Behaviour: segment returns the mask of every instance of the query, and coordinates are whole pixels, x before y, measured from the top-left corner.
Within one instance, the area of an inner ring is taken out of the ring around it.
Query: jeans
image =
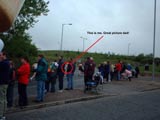
[[[37,100],[39,101],[43,101],[44,99],[45,85],[45,81],[37,81]]]
[[[27,91],[27,85],[19,83],[18,82],[18,86],[19,100],[19,106],[24,106],[28,105]]]
[[[121,79],[121,75],[120,71],[117,71],[117,80],[120,80]]]
[[[67,85],[68,89],[73,89],[73,74],[67,74]]]
[[[3,117],[6,109],[6,95],[7,89],[7,85],[0,85],[0,117]]]
[[[13,84],[9,84],[7,90],[7,107],[12,107],[13,106],[13,102],[14,92],[14,82]]]
[[[63,80],[64,76],[62,75],[58,75],[59,85],[59,90],[63,90]]]

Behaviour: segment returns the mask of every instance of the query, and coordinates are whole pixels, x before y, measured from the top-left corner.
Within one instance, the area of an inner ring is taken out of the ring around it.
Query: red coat
[[[29,81],[30,73],[30,67],[29,63],[24,63],[26,64],[22,64],[20,67],[17,72],[18,72],[18,82],[23,84],[28,85]]]
[[[123,70],[122,69],[122,65],[119,63],[118,63],[114,66],[116,66],[116,70],[119,71]]]

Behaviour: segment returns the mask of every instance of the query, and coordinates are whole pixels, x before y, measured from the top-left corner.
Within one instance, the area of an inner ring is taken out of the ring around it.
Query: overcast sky
[[[62,24],[72,23],[74,25],[65,25],[64,28],[63,46],[63,50],[78,50],[83,51],[83,40],[80,38],[81,36],[87,38],[85,41],[85,48],[89,47],[93,43],[100,37],[103,35],[87,34],[87,32],[105,32],[103,31],[110,32],[129,32],[129,34],[123,35],[125,34],[108,35],[104,35],[104,38],[92,48],[88,52],[99,52],[108,53],[108,52],[112,53],[128,55],[128,44],[130,44],[129,51],[129,55],[137,55],[140,53],[148,54],[153,52],[153,29],[154,15],[153,17],[154,9],[154,0],[50,0],[49,8],[50,12],[49,12],[48,16],[44,16],[38,17],[39,21],[34,28],[30,29],[29,31],[33,38],[33,43],[35,43],[38,48],[42,50],[60,50],[60,45],[62,28]],[[160,8],[160,1],[157,0],[157,23],[156,28],[157,26],[156,41],[156,56],[160,56],[160,12],[159,14]]]

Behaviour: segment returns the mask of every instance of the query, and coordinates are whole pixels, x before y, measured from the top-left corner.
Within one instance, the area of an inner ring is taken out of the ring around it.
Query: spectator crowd
[[[20,108],[22,108],[28,105],[27,87],[28,87],[30,81],[35,80],[37,81],[37,94],[35,99],[34,102],[39,103],[44,101],[45,95],[48,92],[56,92],[56,90],[55,86],[58,80],[58,88],[59,88],[58,92],[63,92],[64,88],[64,77],[66,74],[67,81],[67,85],[65,89],[66,90],[73,90],[74,88],[74,81],[73,79],[74,73],[76,69],[76,65],[77,65],[72,58],[69,58],[66,62],[63,57],[64,56],[59,56],[59,58],[53,62],[48,62],[45,57],[41,54],[37,56],[37,62],[31,66],[28,58],[24,56],[21,57],[19,61],[20,61],[21,65],[20,66],[16,68],[13,61],[8,59],[6,53],[1,51],[0,56],[0,117],[3,118],[6,107],[6,100],[7,102],[7,107],[9,108],[13,107],[14,95],[14,87],[15,83],[18,83],[18,97],[19,95],[18,104]],[[125,79],[129,79],[130,82],[133,76],[138,77],[139,71],[138,65],[134,67],[129,64],[130,63],[127,64],[121,61],[119,61],[115,64],[114,64],[109,61],[99,64],[96,70],[96,63],[95,63],[93,58],[91,57],[87,57],[85,61],[81,63],[78,64],[78,66],[79,74],[83,73],[84,77],[84,84],[85,88],[87,86],[87,82],[93,80],[94,78],[94,74],[98,71],[101,77],[102,83],[105,83],[110,82],[115,79],[118,80]]]

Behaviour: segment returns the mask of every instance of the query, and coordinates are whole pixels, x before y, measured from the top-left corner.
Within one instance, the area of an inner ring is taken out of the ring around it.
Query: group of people
[[[98,66],[98,70],[101,74],[103,78],[103,79],[107,79],[105,80],[109,82],[111,81],[115,78],[117,79],[115,80],[128,79],[129,79],[130,82],[131,80],[131,79],[134,75],[137,78],[139,74],[140,71],[138,65],[135,66],[135,68],[128,63],[128,64],[125,63],[121,61],[119,61],[115,64],[113,64],[108,61],[106,62],[105,62],[101,64]]]
[[[18,77],[18,85],[19,101],[19,105],[22,106],[26,106],[28,103],[26,90],[29,80],[28,82],[28,78],[30,74],[30,67],[29,62],[27,58],[28,57],[21,57],[20,62],[21,60],[21,66],[16,70],[15,70],[14,64],[12,60],[7,59],[7,54],[4,52],[0,52],[0,118],[2,119],[4,118],[4,114],[6,107],[6,101],[7,103],[7,107],[9,108],[13,106],[13,93],[14,85],[16,78],[17,75]]]
[[[56,80],[58,77],[59,85],[59,91],[57,92],[63,92],[64,86],[64,75],[66,75],[67,81],[67,88],[66,86],[65,90],[71,90],[75,89],[73,87],[73,78],[76,66],[71,57],[67,62],[63,59],[63,56],[60,56],[58,61],[54,60],[56,61],[53,62],[48,66],[47,79],[45,82],[45,92],[55,92],[56,88],[55,90],[56,81],[58,80]]]
[[[59,83],[59,92],[63,92],[64,86],[64,77],[66,74],[67,82],[67,86],[64,90],[72,90],[74,89],[73,82],[73,78],[76,66],[75,61],[74,63],[71,57],[67,62],[66,62],[61,55],[59,59],[54,61],[49,64],[49,63],[45,58],[43,55],[38,55],[37,63],[33,65],[31,70],[30,63],[27,57],[21,57],[20,61],[22,63],[21,64],[16,70],[13,61],[7,59],[7,55],[5,52],[1,52],[0,55],[0,117],[4,117],[5,106],[5,102],[7,99],[7,107],[9,108],[13,106],[13,98],[14,94],[13,92],[15,81],[18,80],[18,89],[19,99],[18,103],[21,108],[28,105],[27,88],[29,81],[35,79],[37,82],[37,95],[34,101],[34,102],[38,103],[44,101],[44,97],[46,92],[55,92],[55,87],[57,79],[58,79]],[[117,64],[113,64],[108,61],[98,65],[98,70],[102,78],[102,82],[104,82],[104,79],[109,82],[113,80],[116,77],[117,80],[119,80],[126,76],[130,79],[133,74],[136,78],[137,76],[138,78],[139,70],[138,66],[136,66],[133,72],[133,67],[129,64],[122,63],[120,60]],[[93,80],[94,72],[95,74],[96,65],[92,57],[87,57],[86,61],[84,63],[80,64],[79,65],[79,71],[80,71],[84,73],[84,85],[87,86],[87,82],[91,80]],[[33,73],[32,77],[31,73]]]
[[[116,64],[114,64],[109,61],[99,64],[97,68],[98,70],[98,74],[100,74],[101,79],[102,83],[109,82],[110,82],[114,79],[119,80],[124,79],[128,79],[130,82],[132,77],[136,77],[137,78],[140,72],[138,65],[137,65],[134,67],[130,64],[129,63],[127,64],[119,60]],[[80,73],[78,74],[83,73],[84,75],[84,80],[85,86],[87,82],[94,79],[93,75],[94,75],[96,67],[96,66],[95,62],[94,62],[92,57],[88,57],[86,61],[83,63],[79,64],[79,69]]]
[[[75,69],[75,65],[71,59],[67,62],[66,63],[61,55],[57,61],[52,62],[49,66],[49,63],[45,58],[43,55],[38,55],[37,64],[36,64],[31,68],[29,60],[27,57],[21,57],[20,60],[21,64],[19,67],[15,68],[13,61],[7,59],[7,54],[4,52],[0,52],[0,118],[3,118],[6,107],[6,103],[8,108],[12,107],[13,106],[14,98],[14,89],[15,81],[18,80],[18,93],[19,97],[18,101],[18,105],[22,108],[28,105],[27,87],[30,81],[34,79],[37,81],[37,95],[34,101],[32,102],[42,102],[44,101],[45,91],[49,92],[55,92],[55,88],[56,80],[57,78],[59,82],[59,92],[63,92],[63,82],[64,76],[67,72],[66,78],[67,76],[67,82],[68,82],[66,90],[73,90],[73,77]],[[32,73],[33,73],[32,77],[30,77]],[[50,89],[50,85],[51,83],[51,87]]]

